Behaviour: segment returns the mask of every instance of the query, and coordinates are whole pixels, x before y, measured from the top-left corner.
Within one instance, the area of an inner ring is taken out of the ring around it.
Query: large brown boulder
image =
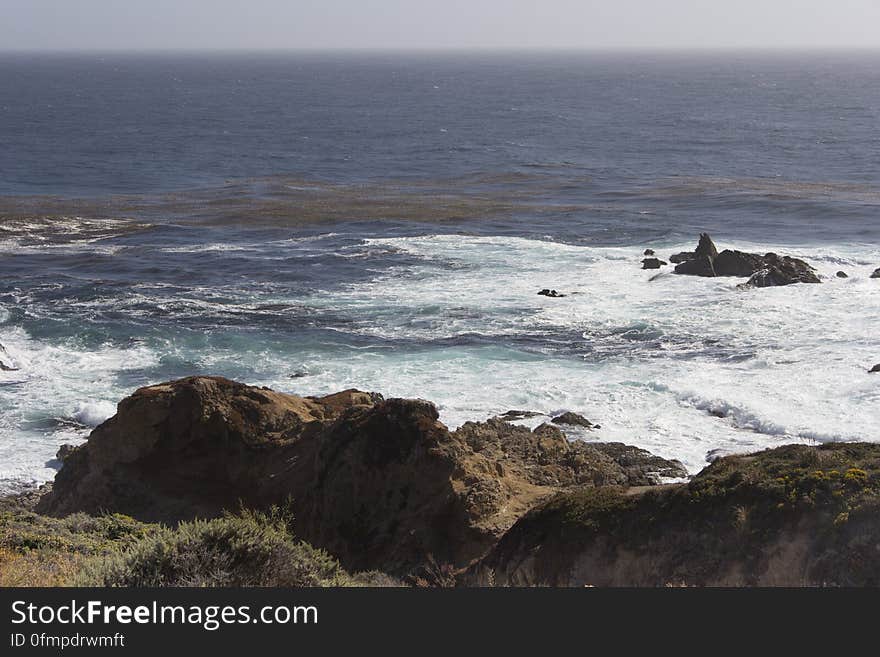
[[[513,523],[535,505],[562,490],[606,484],[641,485],[653,483],[658,475],[685,474],[681,465],[649,455],[634,465],[630,457],[580,442],[569,442],[558,429],[545,425],[533,431],[498,420],[466,424],[454,433],[439,422],[435,406],[422,400],[383,399],[380,395],[350,391],[324,397],[297,397],[214,377],[194,377],[139,390],[119,404],[117,414],[94,431],[87,443],[68,454],[51,490],[40,502],[38,511],[59,516],[75,512],[117,511],[140,519],[171,522],[198,517],[212,517],[239,506],[262,507],[292,501],[296,535],[332,553],[350,570],[378,569],[395,574],[434,579],[483,555]]]
[[[265,455],[277,454],[321,429],[323,422],[339,415],[340,407],[336,399],[326,406],[319,400],[290,396],[216,377],[195,377],[140,389],[117,405],[117,414],[91,432],[88,442],[66,456],[64,466],[55,478],[52,492],[42,499],[38,511],[61,515],[77,511],[119,510],[144,520],[172,521],[216,514],[220,508],[235,508],[239,500],[252,501],[260,495],[267,480],[274,475]],[[350,393],[349,404],[373,402],[361,393]]]

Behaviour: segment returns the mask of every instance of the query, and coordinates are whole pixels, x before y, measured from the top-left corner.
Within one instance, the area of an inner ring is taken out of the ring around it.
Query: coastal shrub
[[[659,585],[666,582],[693,584],[795,582],[800,572],[802,581],[813,585],[880,586],[880,559],[876,558],[880,530],[880,449],[877,445],[840,443],[815,447],[793,445],[748,455],[725,457],[714,462],[685,485],[641,490],[607,488],[564,492],[530,512],[509,531],[496,550],[499,561],[488,561],[487,568],[508,567],[523,555],[541,554],[529,576],[547,582],[564,582],[588,562],[600,581]],[[604,570],[613,571],[614,563],[629,563],[628,574],[602,579]]]
[[[63,518],[55,518],[35,513],[18,498],[0,498],[0,586],[58,586],[70,583],[74,577],[80,562],[89,557],[110,554],[148,536],[157,527],[139,522],[127,516],[116,514],[94,517],[79,513]]]
[[[63,551],[43,550],[33,550],[23,552],[0,547],[0,587],[49,587],[66,585],[74,575],[80,558],[78,554]]]
[[[276,509],[266,513],[247,511],[210,520],[198,520],[181,524],[175,529],[164,528],[120,553],[85,563],[76,583],[80,585],[138,587],[177,586],[338,586],[355,583],[331,556],[297,539],[291,534],[288,515]]]

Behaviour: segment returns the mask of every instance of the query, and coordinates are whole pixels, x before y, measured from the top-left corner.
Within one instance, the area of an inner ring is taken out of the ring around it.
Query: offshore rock
[[[586,418],[579,414],[571,412],[566,412],[554,417],[551,421],[555,424],[577,426],[583,427],[589,429],[593,428],[596,426]]]
[[[734,250],[725,250],[718,254],[713,263],[716,275],[723,276],[749,277],[764,267],[765,265],[763,256]]]
[[[642,260],[642,269],[659,269],[663,266],[667,265],[667,263],[657,258],[646,258]]]
[[[803,260],[786,256],[779,256],[773,253],[769,253],[764,256],[764,268],[754,274],[742,287],[762,287],[783,286],[798,283],[820,283],[821,281],[813,268]]]
[[[699,256],[681,263],[675,267],[675,273],[679,274],[700,276],[705,277],[712,277],[716,276],[711,257],[706,256]]]
[[[748,282],[740,287],[764,287],[786,285],[797,283],[821,283],[814,268],[801,259],[769,253],[763,255],[743,252],[729,249],[718,253],[714,243],[708,235],[704,233],[700,237],[699,245],[693,254],[678,254],[670,259],[674,262],[681,262],[674,268],[677,274],[711,277],[719,276],[750,277]]]

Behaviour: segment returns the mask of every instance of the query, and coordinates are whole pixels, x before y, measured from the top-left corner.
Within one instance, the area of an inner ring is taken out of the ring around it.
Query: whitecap
[[[115,404],[107,401],[99,400],[79,403],[70,415],[75,421],[87,427],[96,427],[117,413]]]

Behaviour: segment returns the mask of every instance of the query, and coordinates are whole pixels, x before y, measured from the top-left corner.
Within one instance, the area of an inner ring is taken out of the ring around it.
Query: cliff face
[[[766,586],[880,586],[880,444],[836,444],[819,447],[789,446],[752,455],[721,458],[687,484],[645,490],[614,487],[564,492],[539,506],[515,524],[485,558],[463,577],[467,584],[571,586],[664,586],[668,585],[731,586],[757,585]]]
[[[670,476],[685,475],[680,465],[632,448],[569,443],[559,429],[545,425],[533,431],[497,420],[468,424],[453,433],[440,423],[434,405],[418,400],[384,399],[379,395],[350,390],[323,398],[299,398],[214,377],[195,377],[139,390],[119,404],[117,415],[96,429],[87,443],[68,455],[51,491],[39,502],[39,512],[61,516],[78,511],[117,511],[142,520],[172,522],[199,517],[213,517],[241,505],[258,508],[291,501],[296,535],[336,556],[350,570],[375,569],[434,580],[483,556],[515,521],[539,503],[561,491],[606,484],[624,486],[651,484],[657,472]]]

